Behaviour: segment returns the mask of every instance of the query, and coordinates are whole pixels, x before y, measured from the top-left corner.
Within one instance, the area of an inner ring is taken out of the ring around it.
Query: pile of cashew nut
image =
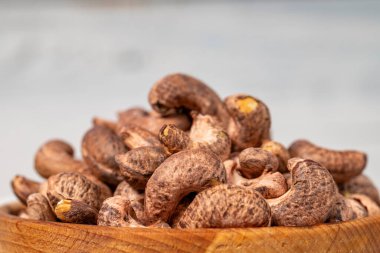
[[[26,219],[117,227],[198,228],[228,228],[278,226],[311,226],[316,224],[341,222],[380,214],[380,200],[378,191],[369,178],[362,174],[367,162],[366,153],[352,150],[338,151],[320,147],[306,140],[297,140],[287,148],[272,139],[270,134],[271,120],[269,109],[261,100],[246,94],[231,95],[223,100],[211,89],[201,81],[185,74],[171,74],[156,82],[148,95],[152,111],[134,108],[119,112],[116,121],[94,118],[92,127],[84,135],[81,146],[82,161],[75,158],[73,148],[63,140],[51,140],[41,146],[35,157],[35,169],[47,181],[37,182],[22,176],[15,176],[12,182],[13,191],[25,207],[18,215]]]

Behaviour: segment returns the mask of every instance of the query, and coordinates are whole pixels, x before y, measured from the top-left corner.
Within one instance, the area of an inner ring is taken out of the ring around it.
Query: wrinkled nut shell
[[[273,172],[277,171],[279,164],[278,159],[271,152],[258,148],[249,148],[242,151],[239,156],[240,166],[239,170],[243,176],[249,179],[252,178],[256,178],[263,174],[263,172]]]
[[[379,215],[380,213],[380,208],[372,199],[365,195],[359,194],[352,194],[354,195],[350,195],[349,198],[353,199],[359,202],[367,211],[369,216]]]
[[[337,151],[320,147],[308,141],[304,140],[298,140],[291,145],[289,149],[291,157],[299,157],[305,159],[310,159],[315,161],[319,163],[328,169],[337,183],[341,183],[345,182],[358,175],[361,174],[365,167],[367,162],[367,157],[365,153],[357,151]]]
[[[270,152],[278,158],[279,164],[278,170],[282,173],[288,172],[287,165],[288,160],[290,159],[290,155],[287,149],[281,143],[273,141],[266,140],[268,141],[264,141],[261,147],[262,149]]]
[[[141,127],[131,124],[121,128],[118,132],[118,134],[121,138],[126,146],[130,149],[135,149],[140,147],[155,146],[161,146],[161,144],[157,136]]]
[[[228,129],[228,133],[233,143],[234,149],[236,152],[251,147],[260,147],[264,140],[270,139],[270,132],[271,122],[269,110],[267,106],[263,102],[258,99],[248,95],[239,94],[227,97],[224,102],[231,117]]]
[[[286,193],[288,189],[288,186],[285,178],[282,174],[278,172],[265,174],[258,178],[252,179],[246,179],[239,176],[235,171],[234,176],[233,184],[241,186],[254,190],[255,190],[261,194],[265,199],[270,199],[279,197]]]
[[[26,214],[29,219],[44,221],[56,221],[56,219],[55,215],[52,210],[46,197],[39,193],[34,193],[27,197],[27,205]]]
[[[119,166],[121,173],[129,184],[136,189],[144,189],[147,182],[153,173],[157,168],[168,156],[164,148],[158,147],[141,147],[132,150],[124,154],[117,155],[115,159]]]
[[[229,228],[252,227],[256,227],[269,226],[271,218],[271,211],[269,206],[262,196],[255,191],[240,186],[220,185],[208,189],[198,194],[184,213],[176,226],[180,228]]]
[[[78,173],[61,173],[48,178],[48,185],[47,196],[52,207],[55,208],[56,206],[61,200],[68,199],[81,201],[90,206],[98,210],[103,200],[100,199],[101,193],[100,187],[86,178],[86,177]]]
[[[127,197],[123,196],[114,196],[104,201],[100,210],[98,216],[97,224],[101,226],[122,227],[144,227],[140,224],[135,220],[131,217],[129,215],[130,202]]]
[[[370,179],[366,176],[362,174],[356,177],[355,177],[344,183],[339,185],[340,191],[341,191],[343,195],[352,194],[361,194],[365,195],[369,197],[379,205],[380,205],[380,198],[378,189],[376,187]]]
[[[114,196],[118,196],[120,195],[128,198],[129,201],[139,200],[144,198],[144,194],[143,191],[139,191],[134,188],[128,183],[126,181],[122,181],[117,187],[114,193]]]
[[[191,192],[198,192],[208,188],[214,185],[226,182],[226,173],[222,162],[215,154],[208,150],[202,149],[196,150],[188,150],[182,151],[171,156],[162,163],[155,171],[147,184],[145,192],[145,210],[147,218],[150,222],[162,221],[166,222],[171,215],[182,198]]]
[[[336,202],[338,194],[336,185],[330,173],[323,167],[319,164],[311,160],[306,160],[297,158],[289,159],[288,168],[292,175],[292,186],[290,190],[279,198],[267,200],[271,207],[273,224],[281,226],[310,226],[323,223],[328,217],[332,209]]]
[[[166,147],[169,152],[173,154],[186,149],[189,146],[190,142],[190,138],[188,134],[182,130],[173,125],[164,125],[161,129],[159,133],[159,139],[164,146]]]
[[[127,150],[122,141],[113,131],[107,128],[100,126],[95,126],[88,131],[83,138],[82,143],[82,155],[84,160],[88,164],[95,176],[104,182],[110,185],[115,186],[119,184],[123,179],[120,173],[118,165],[115,160],[115,155],[125,153]]]
[[[156,82],[149,93],[149,102],[154,110],[164,116],[172,114],[182,108],[199,112],[205,115],[209,115],[216,116],[225,128],[227,128],[229,115],[223,103],[217,94],[205,84],[193,77],[183,74],[177,73],[175,74],[168,75]]]
[[[55,213],[58,218],[62,221],[67,223],[84,224],[96,224],[97,220],[98,210],[86,204],[81,201],[73,200],[61,200],[55,208]]]
[[[74,151],[72,147],[67,143],[63,141],[59,140],[53,140],[44,144],[38,151],[35,157],[35,166],[36,170],[42,177],[47,178],[53,175],[64,172],[78,172],[85,166],[83,162],[74,159]]]
[[[158,113],[154,111],[148,112],[143,109],[139,108],[131,108],[133,109],[126,110],[119,113],[118,116],[119,118],[118,123],[123,126],[132,124],[140,126],[145,129],[154,134],[158,134],[163,125],[170,124],[174,125],[180,129],[187,131],[191,126],[191,122],[188,116],[184,114],[176,114],[164,117],[163,117]]]
[[[26,201],[29,195],[39,192],[41,184],[22,176],[18,175],[16,175],[13,179],[11,183],[12,189],[14,193],[20,201],[24,204],[26,204]]]

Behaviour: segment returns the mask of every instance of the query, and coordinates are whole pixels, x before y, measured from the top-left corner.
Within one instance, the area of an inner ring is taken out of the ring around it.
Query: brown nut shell
[[[140,147],[155,146],[161,146],[161,144],[157,136],[141,127],[134,125],[131,125],[133,124],[122,127],[118,132],[118,134],[128,148],[132,150]]]
[[[131,186],[128,182],[124,181],[122,181],[117,187],[113,195],[114,196],[123,196],[127,197],[130,201],[139,200],[144,198],[144,192],[142,191],[137,190]]]
[[[28,197],[30,195],[34,193],[38,193],[39,192],[41,183],[31,180],[23,176],[17,175],[12,179],[12,180],[11,184],[13,192],[22,203],[25,204]]]
[[[239,186],[223,185],[219,185],[205,190],[198,194],[186,210],[176,225],[178,228],[234,228],[257,227],[269,226],[271,219],[271,211],[269,206],[265,200],[260,194],[253,190]]]
[[[63,172],[78,172],[86,166],[83,162],[74,159],[74,151],[72,147],[67,143],[61,140],[52,140],[42,145],[36,154],[35,159],[35,166],[36,170],[42,177],[47,178],[53,175]]]
[[[380,213],[380,208],[372,199],[365,195],[361,194],[351,194],[353,195],[349,195],[348,197],[357,201],[367,210],[369,216],[379,215]]]
[[[380,198],[378,189],[376,187],[370,179],[365,175],[361,174],[361,175],[355,177],[344,183],[339,185],[339,188],[343,195],[352,194],[361,194],[365,195],[369,197],[379,205],[380,205]]]
[[[259,147],[262,145],[263,141],[269,139],[271,123],[270,115],[268,107],[260,100],[251,96],[242,94],[230,96],[225,99],[224,103],[231,117],[228,129],[228,133],[232,141],[235,151],[239,151],[251,147]]]
[[[257,178],[265,172],[274,172],[278,170],[279,162],[275,155],[268,151],[258,148],[247,148],[241,152],[239,156],[240,166],[238,169],[244,177],[249,179],[253,178]]]
[[[290,159],[290,155],[286,147],[284,146],[280,143],[275,141],[267,140],[263,142],[263,144],[261,146],[262,149],[270,152],[278,158],[279,164],[278,171],[282,173],[288,172],[287,165],[288,160]]]
[[[174,113],[180,109],[184,108],[190,111],[194,110],[202,114],[216,116],[225,128],[227,128],[229,115],[223,103],[218,95],[214,91],[201,81],[196,79],[195,78],[184,74],[177,73],[168,75],[156,82],[149,93],[149,101],[153,109],[162,115],[169,115]]]
[[[158,134],[163,125],[167,125],[170,124],[174,125],[180,129],[186,131],[191,128],[191,122],[188,116],[184,114],[175,114],[164,117],[158,113],[154,111],[148,112],[143,109],[139,108],[134,108],[127,110],[118,113],[119,118],[118,123],[123,126],[132,124],[140,126],[146,130],[156,135]]]
[[[323,223],[328,217],[337,199],[338,193],[336,185],[330,173],[326,169],[316,162],[298,158],[293,158],[288,161],[288,168],[292,175],[292,186],[290,190],[279,198],[267,200],[271,207],[273,224],[281,226],[310,226]]]
[[[310,159],[315,161],[319,163],[328,169],[337,183],[343,183],[361,174],[365,167],[367,162],[367,157],[365,153],[357,151],[338,151],[321,147],[318,146],[308,141],[304,140],[297,140],[290,146],[289,150],[291,157],[298,157],[306,159]]]
[[[127,182],[134,188],[138,190],[145,188],[146,184],[153,173],[157,168],[169,155],[164,148],[160,147],[141,147],[131,150],[124,154],[117,155],[115,159],[119,166],[121,173],[124,177]]]
[[[217,184],[226,182],[226,176],[224,167],[222,161],[211,151],[204,149],[188,150],[182,151],[171,156],[167,159],[157,168],[148,182],[145,192],[145,212],[148,220],[151,222],[161,221],[166,222],[169,218],[182,198],[192,192],[198,192]]]
[[[47,196],[52,207],[55,208],[58,202],[65,199],[68,199],[81,201],[88,205],[97,209],[99,209],[103,201],[100,197],[101,195],[101,191],[99,186],[88,179],[84,176],[78,173],[62,173],[52,176],[48,180],[48,185]]]
[[[46,197],[39,193],[34,193],[30,195],[29,195],[27,199],[27,206],[26,213],[28,218],[30,219],[44,221],[56,221],[56,217],[52,210]]]
[[[161,143],[166,147],[169,152],[173,154],[186,149],[190,144],[190,138],[188,134],[182,130],[173,125],[164,125],[161,129],[158,136]]]
[[[102,181],[112,186],[116,186],[120,182],[124,179],[123,178],[120,173],[118,165],[115,160],[115,155],[125,153],[127,150],[122,141],[113,131],[105,127],[99,126],[95,126],[87,132],[83,138],[82,143],[82,154],[83,158],[88,165],[91,169],[94,175]]]
[[[80,224],[96,224],[97,220],[98,210],[93,207],[88,205],[81,201],[75,200],[64,199],[59,202],[55,208],[55,214],[62,222]]]
[[[263,174],[263,175],[257,178],[251,179],[246,179],[242,177],[235,171],[234,174],[233,184],[245,187],[254,190],[258,192],[266,199],[278,198],[287,192],[288,186],[285,177],[279,172]]]
[[[140,224],[129,215],[130,203],[127,197],[123,196],[115,196],[110,198],[109,198],[104,201],[98,215],[97,225],[101,226],[122,227],[144,227]]]

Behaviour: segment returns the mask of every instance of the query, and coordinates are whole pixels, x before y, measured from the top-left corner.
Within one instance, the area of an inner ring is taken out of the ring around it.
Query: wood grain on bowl
[[[294,228],[282,227],[236,229],[199,229],[195,230],[119,228],[79,225],[51,222],[43,222],[21,219],[13,215],[20,210],[21,204],[13,203],[0,207],[0,252],[10,253],[15,252],[136,252],[163,252],[167,253],[174,252],[233,252],[288,253],[301,252],[380,252],[380,216],[375,216],[349,222],[311,227],[300,227]]]

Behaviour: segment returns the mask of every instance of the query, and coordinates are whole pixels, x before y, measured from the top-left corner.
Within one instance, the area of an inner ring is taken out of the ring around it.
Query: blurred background
[[[148,107],[147,94],[153,83],[168,73],[185,72],[205,81],[223,97],[240,92],[249,93],[265,101],[271,110],[274,139],[288,145],[297,138],[307,138],[320,145],[338,149],[357,149],[366,151],[370,156],[366,173],[380,186],[380,18],[380,1],[67,1],[3,1],[0,6],[0,202],[14,200],[9,182],[16,173],[39,179],[33,168],[34,155],[41,144],[52,138],[61,138],[73,144],[78,157],[81,138],[89,127],[93,116],[114,119],[116,111],[135,105]]]

